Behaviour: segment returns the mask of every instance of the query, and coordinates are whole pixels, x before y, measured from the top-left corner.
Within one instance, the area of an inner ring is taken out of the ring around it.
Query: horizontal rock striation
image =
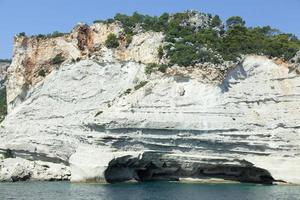
[[[300,184],[300,98],[299,53],[288,62],[278,59],[269,59],[262,56],[246,55],[237,62],[207,63],[198,63],[193,66],[182,67],[174,66],[166,68],[164,64],[171,62],[162,48],[168,45],[162,32],[144,31],[140,23],[132,27],[133,36],[126,31],[126,26],[117,21],[111,22],[107,21],[91,25],[79,24],[68,34],[41,35],[29,37],[20,35],[15,37],[13,61],[7,71],[2,75],[1,88],[5,88],[3,84],[6,78],[7,101],[9,113],[1,124],[0,131],[0,181],[49,180],[70,180],[76,182],[105,182],[114,183],[135,180],[141,182],[145,181],[166,180],[177,181],[188,178],[205,180],[217,178],[233,181],[269,184],[279,182],[296,183]],[[177,16],[185,17],[180,21],[180,26],[190,28],[195,31],[205,30],[212,26],[212,16],[192,11]],[[107,48],[106,41],[111,32],[117,36],[119,46],[115,48]],[[213,27],[219,34],[224,30],[224,25],[216,19],[218,25]],[[146,75],[144,71],[159,70]]]
[[[71,64],[66,64],[54,70],[42,80],[28,89],[25,99],[14,107],[4,121],[0,130],[0,150],[11,149],[15,156],[28,160],[40,160],[59,163],[63,165],[70,165],[72,181],[99,181],[114,182],[133,180],[143,181],[154,180],[177,180],[188,177],[203,179],[218,178],[243,182],[270,183],[281,181],[292,183],[300,183],[300,173],[299,169],[300,159],[300,77],[290,65],[258,56],[248,56],[238,65],[227,72],[222,80],[214,81],[215,73],[202,73],[197,69],[185,73],[177,73],[173,75],[157,73],[148,76],[144,74],[145,65],[135,59],[116,59],[116,54],[107,49],[102,57],[102,61],[94,57]],[[135,56],[142,57],[142,48]],[[66,167],[65,174],[69,173]]]

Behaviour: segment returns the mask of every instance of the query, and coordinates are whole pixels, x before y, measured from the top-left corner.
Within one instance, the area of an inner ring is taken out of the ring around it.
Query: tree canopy
[[[229,18],[226,20],[226,25],[227,29],[234,28],[232,27],[239,26],[245,26],[246,22],[239,16],[233,16]]]
[[[223,23],[218,15],[214,15],[199,13],[209,19],[209,26],[204,28],[196,29],[193,23],[189,23],[190,13],[186,12],[173,14],[164,13],[160,16],[155,16],[143,15],[136,12],[131,16],[121,14],[117,14],[114,18],[100,23],[110,23],[114,21],[118,21],[123,25],[124,32],[129,39],[134,35],[137,25],[144,31],[149,31],[164,32],[166,44],[158,49],[158,54],[161,59],[165,55],[170,61],[170,65],[177,64],[181,66],[188,66],[203,62],[220,63],[224,61],[236,61],[241,55],[252,54],[264,55],[274,57],[279,57],[286,60],[290,60],[300,49],[300,41],[295,35],[283,33],[269,26],[261,27],[247,27],[245,20],[238,16],[229,17],[226,21],[226,29],[224,28]],[[108,46],[118,46],[117,38],[110,36]]]

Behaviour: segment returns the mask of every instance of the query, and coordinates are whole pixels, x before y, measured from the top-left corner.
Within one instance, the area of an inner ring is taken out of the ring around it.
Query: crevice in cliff
[[[254,164],[241,161],[238,163],[233,164],[228,164],[229,159],[224,161],[207,160],[204,162],[200,160],[196,161],[175,159],[174,158],[166,157],[161,153],[149,152],[144,154],[140,157],[136,157],[126,156],[113,159],[109,164],[109,165],[105,172],[105,178],[107,182],[112,183],[124,182],[126,181],[135,180],[139,182],[152,181],[178,181],[182,178],[190,178],[203,179],[218,178],[226,180],[235,181],[246,183],[272,184],[275,180],[267,170],[253,166]]]
[[[279,128],[286,129],[300,129],[300,126],[287,126],[286,124],[280,123],[278,124],[274,127],[270,128],[267,128],[267,130],[274,130]]]
[[[77,42],[77,46],[78,48],[81,52],[83,56],[89,53],[90,52],[92,52],[92,44],[91,31],[89,26],[87,25],[80,25],[78,28]]]
[[[31,160],[35,160],[35,161],[39,160],[39,161],[55,163],[59,164],[63,164],[67,166],[69,165],[69,162],[64,160],[57,157],[50,157],[45,154],[41,153],[32,152],[23,150],[15,150],[11,149],[10,151],[11,151],[14,157],[25,158],[23,159]],[[7,149],[4,149],[0,148],[0,154],[4,154],[3,155],[7,152]]]
[[[297,76],[293,76],[291,77],[287,77],[279,78],[269,79],[272,81],[281,81],[294,79],[299,77]]]
[[[171,135],[178,134],[184,132],[186,132],[197,135],[198,134],[217,133],[229,133],[241,131],[240,129],[228,128],[230,129],[214,129],[208,130],[210,129],[205,130],[187,129],[181,129],[161,128],[142,128],[144,127],[138,128],[131,127],[123,128],[117,128],[119,127],[113,128],[108,128],[106,124],[102,124],[90,123],[85,125],[85,127],[91,129],[89,130],[100,132],[104,132],[109,131],[113,133],[127,133],[139,131],[143,132],[143,134],[158,134],[160,135],[163,131],[164,135]]]
[[[247,104],[251,104],[255,103],[259,105],[259,104],[264,103],[264,104],[267,103],[272,102],[276,103],[285,102],[292,102],[290,101],[280,101],[274,98],[262,98],[264,99],[250,100],[246,100],[231,102],[225,103],[221,105],[226,106],[228,106],[230,104],[239,104],[243,103]]]

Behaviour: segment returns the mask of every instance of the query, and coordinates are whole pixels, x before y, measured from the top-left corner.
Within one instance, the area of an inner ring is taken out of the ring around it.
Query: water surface
[[[300,186],[267,186],[247,184],[190,184],[157,182],[137,184],[139,183],[117,184],[110,185],[90,184],[72,184],[68,182],[21,182],[19,183],[0,183],[0,200],[85,200],[300,200]]]

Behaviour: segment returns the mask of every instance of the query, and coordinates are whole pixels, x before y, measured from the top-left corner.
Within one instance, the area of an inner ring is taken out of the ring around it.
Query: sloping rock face
[[[0,75],[1,87],[3,86],[4,80],[6,77],[6,73],[8,66],[9,68],[10,62],[6,61],[0,61]]]
[[[1,167],[0,170],[0,181],[11,181],[11,182],[31,180],[55,181],[70,180],[70,172],[69,167],[57,164],[45,162],[37,161],[29,161],[24,159],[18,158],[9,158],[0,162]]]
[[[113,33],[122,39],[122,26],[117,23],[106,24],[100,23],[89,26],[82,24],[78,24],[70,33],[63,36],[55,37],[47,37],[41,36],[25,37],[23,36],[15,37],[14,46],[14,54],[12,63],[8,71],[7,94],[8,112],[12,111],[14,107],[24,101],[29,90],[43,79],[54,70],[59,68],[62,63],[73,63],[76,61],[92,58],[100,62],[112,62],[114,58],[123,61],[132,61],[146,63],[157,63],[159,59],[157,54],[157,50],[164,37],[162,33],[149,32],[137,34],[132,38],[132,42],[128,44],[124,41],[120,41],[120,47],[114,50],[107,49],[105,44],[108,34]]]
[[[296,54],[291,60],[292,63],[295,63],[296,69],[295,69],[298,74],[300,74],[300,52],[299,50]]]
[[[248,56],[237,66],[230,70],[222,81],[212,81],[215,74],[204,74],[208,78],[197,78],[199,70],[173,75],[154,74],[147,77],[144,73],[145,65],[132,59],[120,61],[116,57],[117,53],[105,50],[102,61],[96,58],[86,59],[73,64],[65,64],[58,69],[53,70],[45,79],[34,85],[29,89],[23,101],[14,107],[1,125],[0,134],[0,152],[4,153],[10,148],[15,156],[28,160],[57,163],[71,166],[71,181],[104,181],[113,183],[131,180],[143,181],[156,180],[178,180],[189,177],[202,179],[219,178],[243,182],[270,183],[281,181],[292,183],[300,183],[300,77],[290,66],[276,63],[264,57]]]
[[[0,60],[0,123],[3,120],[7,112],[6,105],[6,88],[5,84],[7,75],[7,68],[9,67],[10,63],[10,61],[8,60]]]

